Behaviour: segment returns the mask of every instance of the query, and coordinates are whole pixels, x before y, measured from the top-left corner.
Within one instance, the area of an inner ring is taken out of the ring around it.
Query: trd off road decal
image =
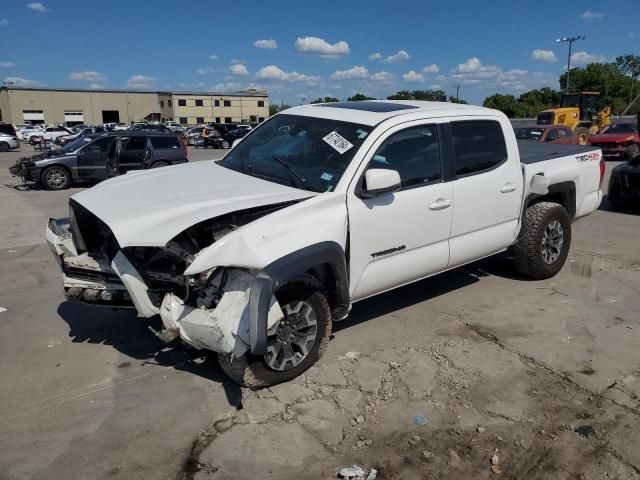
[[[370,257],[375,258],[394,253],[402,251],[406,249],[406,245],[402,245],[400,246],[381,251],[372,253]]]
[[[595,151],[594,152],[590,152],[585,154],[576,156],[576,159],[581,162],[592,161],[596,161],[600,160],[600,156],[599,152]]]

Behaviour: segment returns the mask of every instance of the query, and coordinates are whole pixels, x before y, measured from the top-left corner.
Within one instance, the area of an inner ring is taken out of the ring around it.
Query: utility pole
[[[573,43],[578,40],[585,40],[587,36],[581,35],[571,37],[561,37],[556,40],[557,43],[569,43],[568,55],[567,70],[567,74],[565,88],[565,93],[568,94],[570,90],[569,84],[570,72],[570,67],[572,47]]]
[[[458,86],[460,85],[456,86],[456,102],[459,103],[459,92],[460,86]]]

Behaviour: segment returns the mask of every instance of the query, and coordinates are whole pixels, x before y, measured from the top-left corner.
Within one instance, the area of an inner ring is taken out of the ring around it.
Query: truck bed
[[[598,147],[590,146],[568,145],[546,143],[542,143],[532,140],[517,140],[521,162],[525,164],[531,164],[548,160],[559,157],[574,155],[599,149]]]

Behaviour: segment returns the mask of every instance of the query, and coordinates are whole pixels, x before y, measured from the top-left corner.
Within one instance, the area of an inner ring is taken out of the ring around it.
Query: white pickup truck
[[[518,273],[537,279],[552,277],[562,268],[570,247],[572,222],[594,211],[600,203],[604,165],[599,148],[517,142],[510,121],[498,111],[472,106],[433,102],[367,101],[300,106],[276,115],[251,132],[220,161],[207,161],[133,173],[109,180],[70,198],[70,219],[49,220],[46,237],[64,273],[65,297],[101,305],[135,308],[140,318],[160,315],[165,329],[155,334],[167,342],[179,338],[196,348],[216,351],[225,372],[237,382],[254,388],[289,380],[309,368],[323,354],[333,323],[346,318],[354,302],[511,248]]]

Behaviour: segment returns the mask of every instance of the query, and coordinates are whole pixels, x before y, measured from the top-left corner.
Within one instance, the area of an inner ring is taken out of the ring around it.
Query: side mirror
[[[398,171],[389,169],[371,169],[366,171],[365,175],[366,189],[359,192],[361,198],[372,198],[395,192],[401,189],[402,185],[400,176]]]

